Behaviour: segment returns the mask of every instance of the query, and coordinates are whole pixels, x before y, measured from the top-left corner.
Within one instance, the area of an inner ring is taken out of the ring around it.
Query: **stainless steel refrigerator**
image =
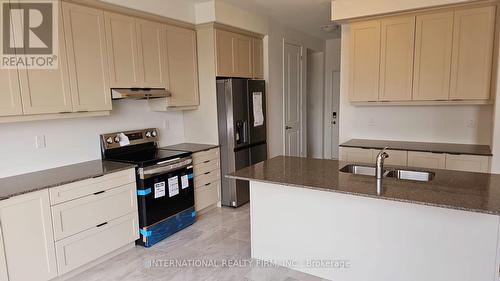
[[[234,78],[229,79],[217,79],[217,86],[218,121],[219,129],[219,139],[221,147],[221,168],[222,172],[221,187],[222,205],[226,206],[239,207],[249,201],[249,182],[231,179],[227,179],[225,175],[239,169],[249,166],[267,159],[266,124],[265,81]]]

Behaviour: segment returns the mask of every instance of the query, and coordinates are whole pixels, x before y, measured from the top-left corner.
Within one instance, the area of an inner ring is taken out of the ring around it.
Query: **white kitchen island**
[[[327,279],[339,281],[379,280],[430,281],[488,281],[499,280],[499,217],[496,209],[500,202],[489,202],[490,199],[498,199],[500,176],[435,170],[436,178],[429,183],[404,181],[393,179],[384,179],[384,194],[376,196],[374,177],[346,174],[338,171],[346,163],[330,160],[319,160],[289,157],[277,157],[234,173],[231,177],[250,181],[251,199],[251,228],[252,258],[269,261]],[[469,188],[463,186],[476,183]]]

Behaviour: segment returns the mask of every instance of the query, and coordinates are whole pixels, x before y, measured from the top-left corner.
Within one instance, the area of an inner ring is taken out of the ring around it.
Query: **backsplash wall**
[[[101,158],[100,149],[99,135],[104,133],[154,127],[159,129],[160,141],[161,146],[184,142],[183,112],[151,112],[146,101],[139,101],[123,100],[121,101],[113,101],[113,109],[110,116],[27,122],[0,124],[0,178],[25,173]],[[45,136],[46,148],[36,149],[36,136]]]

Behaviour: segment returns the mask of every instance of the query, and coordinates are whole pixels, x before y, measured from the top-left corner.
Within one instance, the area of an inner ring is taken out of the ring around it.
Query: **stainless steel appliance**
[[[222,176],[234,171],[262,161],[267,158],[266,125],[265,81],[261,80],[255,80],[231,78],[229,79],[217,79],[217,93],[219,136],[221,148],[221,164]],[[236,207],[243,205],[249,201],[249,185],[247,181],[243,181],[228,179],[223,176],[222,181],[221,193],[222,197],[222,205]]]
[[[157,149],[158,133],[156,129],[148,129],[113,133],[101,135],[101,145],[103,159],[113,161],[131,163],[137,165],[137,194],[139,213],[140,238],[138,244],[149,247],[176,232],[194,223],[196,214],[194,208],[194,194],[193,171],[191,152]]]

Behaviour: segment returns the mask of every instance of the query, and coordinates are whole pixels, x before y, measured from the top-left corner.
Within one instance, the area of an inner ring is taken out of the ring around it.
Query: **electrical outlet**
[[[165,130],[169,130],[170,128],[170,121],[168,120],[164,120],[164,128]]]
[[[45,135],[40,135],[35,137],[35,146],[37,149],[41,149],[46,148],[46,140]]]
[[[473,119],[471,119],[467,121],[467,125],[465,125],[469,128],[476,128],[476,121]]]
[[[376,123],[374,118],[370,118],[368,122],[368,126],[372,127],[376,126]]]

